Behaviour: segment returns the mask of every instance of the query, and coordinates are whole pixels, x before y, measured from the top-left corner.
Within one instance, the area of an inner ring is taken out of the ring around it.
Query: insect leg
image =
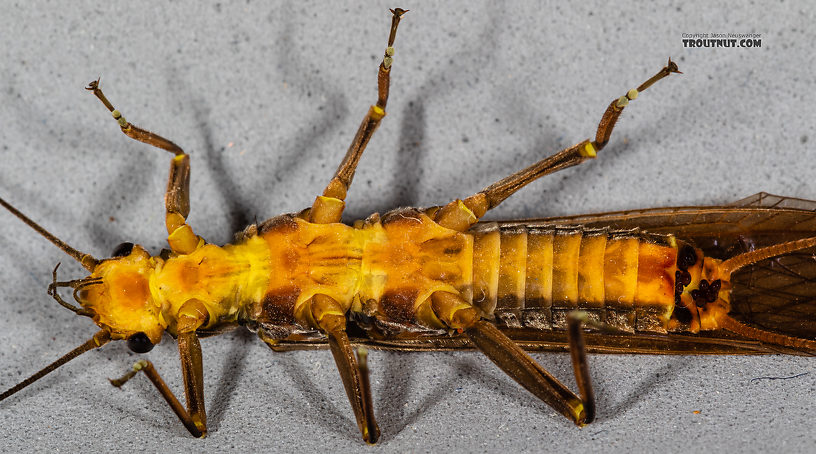
[[[453,328],[463,330],[477,348],[513,379],[537,397],[580,426],[591,423],[595,416],[595,404],[590,379],[582,333],[580,316],[569,317],[569,335],[573,366],[581,397],[574,393],[544,369],[519,346],[489,322],[478,319],[475,309],[459,296],[449,292],[435,292],[432,296],[432,307],[438,318]]]
[[[368,443],[372,444],[376,443],[380,435],[380,430],[374,417],[371,393],[368,379],[367,356],[365,352],[358,352],[359,358],[355,356],[345,329],[346,325],[346,319],[345,312],[339,303],[330,297],[317,293],[310,302],[313,317],[321,329],[325,331],[328,336],[330,347],[363,438]]]
[[[679,70],[676,64],[669,59],[667,65],[656,74],[636,88],[628,91],[627,94],[611,102],[604,114],[600,122],[597,130],[594,144],[597,150],[601,149],[607,144],[616,123],[625,107],[627,106],[629,101],[636,99],[639,93],[645,90],[656,82],[673,73],[682,74]]]
[[[388,99],[390,84],[390,73],[394,52],[393,46],[398,25],[402,16],[408,10],[398,9],[392,9],[392,22],[388,42],[383,60],[379,66],[378,77],[378,99],[376,104],[370,107],[359,128],[344,158],[340,164],[334,176],[321,195],[317,197],[307,217],[312,223],[331,223],[340,221],[345,204],[345,197],[362,154],[385,114],[385,109]]]
[[[203,305],[198,300],[190,300],[179,309],[177,328],[178,332],[177,338],[187,405],[186,410],[181,404],[149,361],[141,360],[134,365],[132,370],[119,379],[111,380],[111,384],[117,387],[121,386],[140,371],[145,373],[191,434],[196,437],[205,437],[207,433],[206,414],[204,402],[204,395],[203,370],[201,348],[196,332],[198,328],[205,325],[209,317],[207,312]]]
[[[150,361],[146,360],[138,360],[130,371],[118,379],[109,379],[113,386],[120,387],[139,372],[143,372],[153,384],[190,433],[194,436],[199,438],[205,435],[198,428],[188,412],[175,396],[166,384]]]
[[[189,156],[178,146],[171,141],[151,132],[138,127],[127,121],[118,110],[114,108],[102,92],[98,80],[90,82],[86,89],[92,92],[110,111],[119,124],[123,133],[133,139],[173,153],[165,198],[166,214],[166,225],[168,233],[168,242],[172,250],[177,253],[184,254],[189,253],[196,249],[202,242],[201,238],[194,234],[191,227],[185,223],[190,210],[189,197],[190,165]]]
[[[672,73],[680,73],[676,64],[669,59],[667,65],[654,76],[635,89],[628,90],[627,94],[613,101],[606,110],[599,124],[594,141],[586,140],[561,151],[503,179],[487,187],[478,193],[463,200],[456,200],[438,210],[435,215],[435,220],[442,226],[461,231],[466,230],[490,209],[495,207],[511,195],[529,183],[543,176],[581,163],[596,156],[597,152],[603,148],[608,141],[616,122],[629,101],[635,99],[640,91],[644,90],[656,82]]]

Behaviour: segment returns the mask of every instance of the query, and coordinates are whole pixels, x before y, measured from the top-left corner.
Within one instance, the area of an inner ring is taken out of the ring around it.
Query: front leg
[[[185,409],[169,388],[151,363],[146,360],[141,360],[134,364],[133,369],[120,378],[110,380],[112,385],[120,387],[139,372],[144,372],[190,433],[195,437],[202,438],[206,436],[207,432],[206,413],[204,401],[203,367],[202,362],[201,347],[195,331],[200,327],[205,325],[210,317],[203,305],[198,300],[190,300],[182,306],[179,312],[177,321],[178,337],[177,338],[187,405]]]
[[[167,151],[174,154],[171,164],[165,197],[166,215],[166,226],[168,233],[168,242],[173,252],[180,254],[187,254],[193,251],[204,242],[196,235],[186,221],[190,208],[189,200],[190,162],[189,156],[175,143],[156,134],[138,127],[127,121],[118,110],[114,108],[103,93],[97,80],[90,83],[86,88],[94,94],[111,112],[124,134],[133,139]]]
[[[188,431],[194,436],[198,438],[203,438],[206,434],[206,424],[202,431],[194,421],[190,413],[178,400],[166,384],[150,361],[142,359],[136,362],[131,370],[123,376],[117,379],[110,379],[111,384],[116,387],[120,387],[124,384],[139,372],[143,372],[153,384],[177,416]]]

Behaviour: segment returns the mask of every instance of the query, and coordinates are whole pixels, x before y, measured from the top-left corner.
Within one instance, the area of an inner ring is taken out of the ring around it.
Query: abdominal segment
[[[579,226],[537,226],[521,224],[509,225],[488,223],[478,225],[472,232],[474,237],[473,302],[483,317],[495,317],[498,324],[512,328],[565,329],[567,313],[578,309],[588,312],[592,318],[625,331],[667,332],[675,303],[675,274],[677,270],[677,242],[673,236],[646,233],[636,229],[630,230],[592,229]]]

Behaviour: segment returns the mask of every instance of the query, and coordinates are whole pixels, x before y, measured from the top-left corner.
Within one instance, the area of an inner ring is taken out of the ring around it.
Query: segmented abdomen
[[[510,327],[527,327],[539,329],[565,329],[567,312],[577,309],[585,310],[595,319],[628,331],[665,332],[674,307],[675,276],[678,249],[674,236],[653,234],[632,230],[591,229],[580,226],[552,226],[486,223],[478,225],[471,231],[474,237],[473,304],[487,317],[495,316],[497,323]]]

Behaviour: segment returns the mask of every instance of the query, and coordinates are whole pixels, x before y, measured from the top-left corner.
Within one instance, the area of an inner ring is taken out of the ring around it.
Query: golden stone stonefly
[[[477,348],[521,385],[579,426],[592,422],[596,412],[586,352],[685,353],[771,353],[812,354],[816,351],[814,311],[813,299],[816,265],[810,258],[816,245],[816,215],[810,202],[761,194],[727,207],[661,209],[534,221],[479,223],[486,212],[535,179],[593,158],[605,147],[622,112],[644,89],[679,70],[671,60],[655,76],[611,102],[601,119],[594,139],[584,140],[491,185],[470,197],[427,209],[402,208],[347,225],[340,223],[346,194],[363,151],[386,113],[397,28],[406,10],[394,9],[387,46],[378,71],[378,99],[367,113],[335,175],[310,208],[247,227],[231,245],[215,246],[196,235],[186,220],[189,213],[190,157],[174,143],[130,123],[105,97],[97,79],[86,87],[109,109],[125,135],[173,154],[165,200],[168,249],[154,256],[139,245],[124,243],[103,261],[67,245],[0,198],[0,204],[89,270],[90,276],[59,282],[55,268],[49,294],[61,305],[79,315],[90,317],[101,328],[92,338],[0,396],[3,400],[79,355],[114,340],[124,340],[132,351],[145,354],[160,342],[165,331],[177,339],[187,404],[182,406],[149,361],[141,360],[113,385],[120,386],[143,371],[192,435],[203,438],[207,432],[200,338],[239,324],[253,331],[275,351],[328,346],[333,355],[364,441],[376,444],[379,436],[368,378],[367,349],[358,346],[403,350]],[[570,350],[578,389],[574,393],[537,364],[524,350]],[[61,287],[72,287],[75,303],[64,300],[58,292]]]

